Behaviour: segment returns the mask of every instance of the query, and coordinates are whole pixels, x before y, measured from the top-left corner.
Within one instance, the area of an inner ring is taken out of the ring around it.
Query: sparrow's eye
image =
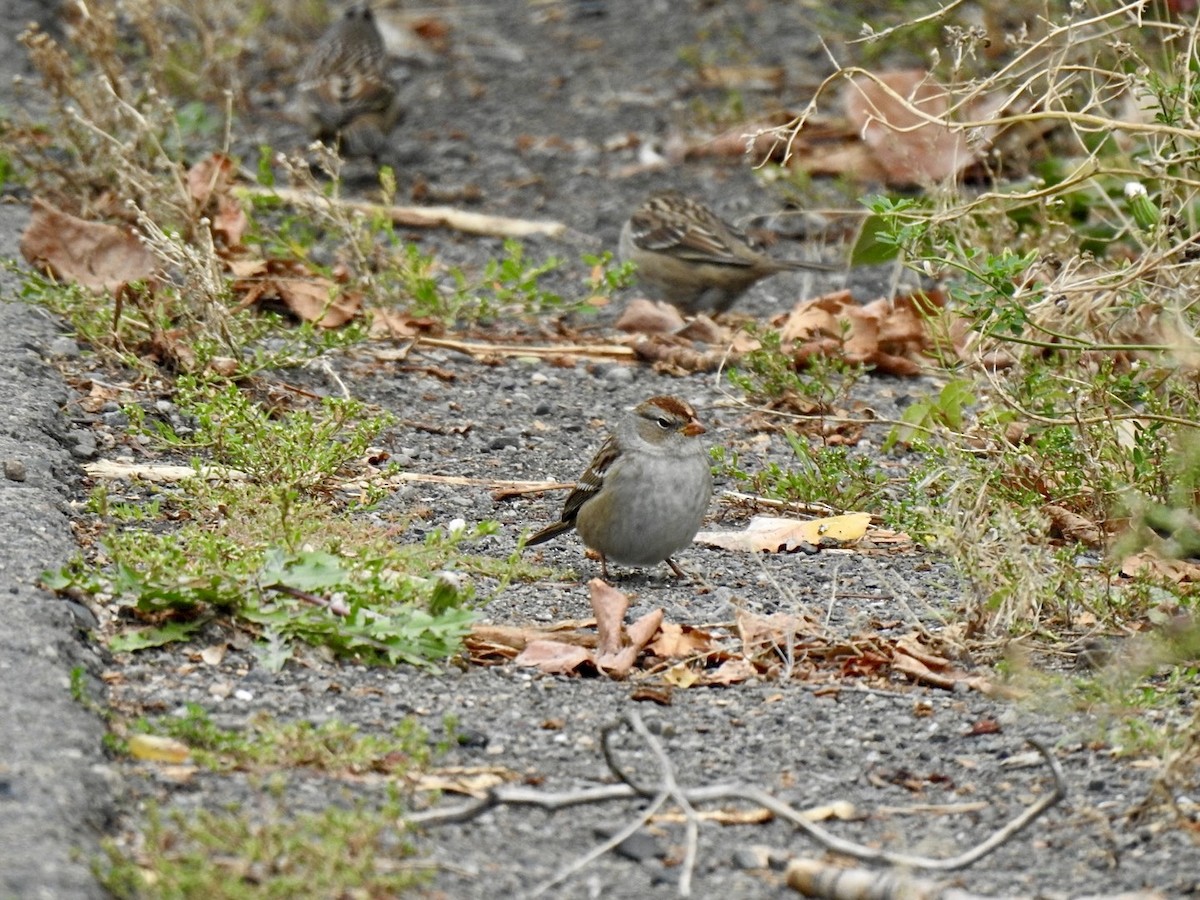
[[[657,425],[664,430],[669,430],[672,426],[672,421],[668,418],[664,416],[659,416],[656,420]]]

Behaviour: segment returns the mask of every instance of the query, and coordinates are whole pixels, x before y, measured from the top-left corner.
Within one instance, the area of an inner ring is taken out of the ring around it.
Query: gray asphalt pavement
[[[0,269],[0,611],[0,899],[104,897],[90,869],[100,851],[99,840],[112,816],[115,771],[108,766],[102,744],[104,725],[100,715],[73,697],[72,672],[83,691],[102,702],[101,661],[95,648],[86,645],[72,604],[38,587],[41,574],[66,562],[76,550],[66,503],[78,492],[80,466],[73,456],[72,393],[47,360],[60,328],[46,313],[19,300],[20,278]],[[0,19],[0,118],[10,118],[13,108],[12,77],[31,75],[18,36],[33,19],[51,28],[58,4],[52,0],[9,0]],[[19,259],[19,236],[27,218],[26,203],[0,197],[0,259]]]
[[[0,636],[0,898],[80,898],[104,896],[90,871],[112,806],[111,774],[102,748],[103,722],[72,694],[72,672],[85,692],[100,697],[100,660],[95,649],[84,644],[72,605],[37,586],[42,572],[67,562],[75,549],[66,503],[79,478],[78,462],[71,455],[71,393],[46,359],[58,328],[42,311],[18,301],[19,280],[10,272],[0,272],[0,606],[4,612]],[[20,205],[0,205],[0,258],[17,258],[19,233],[27,214]]]

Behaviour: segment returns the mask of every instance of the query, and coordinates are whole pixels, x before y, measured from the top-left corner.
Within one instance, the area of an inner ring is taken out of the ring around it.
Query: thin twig
[[[633,348],[619,344],[589,344],[540,346],[534,345],[510,345],[420,336],[415,340],[419,345],[455,351],[477,358],[500,357],[548,357],[579,356],[635,360],[636,354]]]
[[[234,190],[235,195],[251,197],[270,197],[301,207],[335,206],[371,217],[386,216],[392,223],[408,227],[445,227],[472,234],[512,237],[525,237],[537,235],[559,238],[570,237],[574,234],[566,224],[554,221],[532,220],[490,215],[442,206],[407,206],[385,205],[370,202],[327,197],[315,192],[279,187],[266,188],[253,185],[242,185]]]
[[[649,795],[644,785],[635,785],[624,768],[616,763],[612,749],[605,746],[618,728],[625,724],[641,737],[659,762],[663,776],[648,807],[625,827],[535,889],[533,896],[541,895],[623,841],[648,822],[667,799],[673,799],[684,809],[690,829],[699,825],[694,805],[707,802],[739,800],[754,803],[788,822],[825,849],[863,861],[907,868],[946,872],[966,868],[996,850],[1066,797],[1068,791],[1061,767],[1051,751],[1039,741],[1029,740],[1049,767],[1054,788],[984,840],[954,857],[940,859],[868,847],[839,837],[810,821],[804,813],[754,785],[714,785],[684,790],[675,779],[674,769],[661,745],[636,713],[628,713],[620,723],[604,727],[601,743],[611,770],[625,783],[587,791],[547,794],[517,786],[501,785],[484,797],[447,810],[432,810],[407,817],[409,824],[426,826],[468,821],[501,804],[535,805],[548,809],[619,799],[644,798]],[[689,879],[695,857],[690,845],[684,867]],[[681,892],[691,885],[681,875]]]

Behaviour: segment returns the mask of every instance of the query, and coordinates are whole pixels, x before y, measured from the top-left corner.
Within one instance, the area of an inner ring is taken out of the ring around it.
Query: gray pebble
[[[54,357],[71,358],[76,358],[80,356],[81,352],[78,344],[73,338],[63,335],[52,340],[48,348],[50,356]]]
[[[656,837],[644,830],[639,830],[625,839],[614,848],[614,852],[626,858],[639,862],[655,858],[660,858],[666,855],[665,851]],[[603,829],[596,829],[595,833],[598,838],[606,838],[611,836],[611,832]]]
[[[9,480],[17,482],[24,482],[27,477],[27,472],[25,464],[21,460],[15,459],[6,459],[3,465],[4,475]]]
[[[767,869],[770,864],[770,853],[767,848],[760,846],[750,846],[737,849],[733,855],[733,862],[736,867],[742,869]]]
[[[614,366],[607,371],[604,376],[605,380],[614,386],[628,384],[634,380],[634,371],[632,367],[626,366]]]
[[[499,450],[507,448],[515,448],[519,446],[519,440],[517,436],[513,435],[501,435],[492,439],[488,445],[488,450]]]
[[[74,431],[71,436],[74,443],[70,450],[71,454],[76,458],[85,460],[94,458],[97,454],[97,445],[95,436],[89,431]]]

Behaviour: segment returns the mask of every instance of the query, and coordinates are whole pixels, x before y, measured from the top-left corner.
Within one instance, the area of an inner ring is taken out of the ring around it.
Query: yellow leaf
[[[136,734],[131,737],[128,742],[130,752],[134,758],[142,760],[174,763],[178,764],[187,760],[190,754],[190,748],[182,742],[172,738],[152,735]]]
[[[688,688],[697,682],[700,676],[684,663],[679,663],[666,670],[662,676],[665,681],[676,686],[683,688]]]

